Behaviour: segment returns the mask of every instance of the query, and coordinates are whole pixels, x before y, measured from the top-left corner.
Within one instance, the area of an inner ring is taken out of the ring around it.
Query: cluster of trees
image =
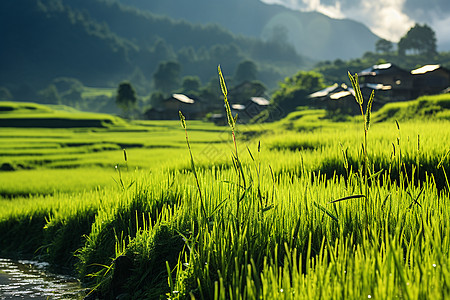
[[[197,75],[189,75],[181,77],[180,64],[174,61],[161,62],[153,75],[153,91],[146,96],[138,96],[137,89],[132,81],[124,81],[119,84],[115,100],[117,105],[121,110],[123,116],[128,117],[134,117],[138,116],[143,112],[153,107],[157,107],[173,93],[181,93],[197,99],[201,99],[210,103],[210,107],[222,107],[223,100],[217,75],[212,77],[205,85]],[[251,82],[253,86],[258,86],[261,90],[266,91],[266,86],[257,80],[259,73],[256,63],[250,60],[244,60],[237,66],[233,75],[227,76],[227,81],[230,89],[245,82]],[[240,99],[246,99],[255,95],[250,95],[251,91],[246,91],[245,89],[241,91],[242,95],[235,95]]]
[[[258,79],[268,86],[275,88],[277,81],[305,66],[305,58],[297,54],[293,46],[288,43],[282,43],[250,37],[238,36],[217,25],[196,25],[183,21],[175,21],[169,18],[123,6],[116,1],[92,0],[66,1],[58,0],[34,1],[19,0],[11,2],[0,1],[0,34],[2,38],[0,61],[0,85],[8,89],[13,99],[20,100],[30,100],[37,97],[39,91],[51,84],[54,79],[60,77],[76,78],[88,86],[99,86],[112,87],[124,79],[131,81],[139,94],[147,94],[154,90],[154,86],[169,85],[161,89],[165,92],[175,87],[176,82],[159,81],[155,73],[166,73],[165,67],[182,77],[191,75],[196,76],[203,82],[207,82],[216,75],[216,66],[220,64],[234,70],[242,62],[250,58],[258,65],[260,70]],[[45,93],[50,97],[54,92],[49,89]],[[26,82],[27,88],[21,85]]]
[[[421,25],[416,23],[413,27],[411,27],[407,33],[402,37],[398,43],[398,51],[397,49],[399,55],[404,55],[408,53],[414,54],[427,55],[437,55],[437,42],[435,33],[432,28],[425,24]],[[391,53],[394,49],[394,44],[386,39],[381,39],[376,42],[375,47],[377,53]]]

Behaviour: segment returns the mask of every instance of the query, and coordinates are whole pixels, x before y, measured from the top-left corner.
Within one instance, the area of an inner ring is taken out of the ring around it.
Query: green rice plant
[[[444,167],[444,163],[445,159],[449,156],[450,152],[450,148],[442,157],[437,166],[437,170],[438,169],[442,168],[443,173],[445,178],[448,190],[450,191],[450,186],[449,181],[447,176],[446,171]]]
[[[242,164],[239,155],[236,139],[236,125],[237,115],[233,117],[227,96],[228,93],[225,81],[219,64],[218,69],[219,79],[222,93],[224,97],[224,101],[228,123],[231,129],[234,147],[234,153],[232,153],[233,166],[236,172],[237,177],[237,181],[235,185],[236,192],[235,197],[236,213],[235,211],[236,221],[236,227],[239,231],[240,225],[240,204],[242,200],[244,200],[247,191],[246,180]],[[240,189],[244,190],[241,195]]]
[[[353,87],[355,93],[355,97],[356,101],[359,105],[362,117],[363,117],[364,131],[364,144],[363,148],[364,154],[364,177],[365,191],[366,201],[369,201],[368,175],[368,167],[367,140],[367,136],[370,125],[371,119],[371,113],[374,95],[374,91],[372,91],[367,104],[365,114],[363,108],[364,100],[360,88],[358,80],[358,75],[356,74],[352,76],[350,72],[348,72],[348,75]]]
[[[203,217],[206,223],[207,219],[208,220],[204,202],[199,182],[198,176],[196,170],[195,164],[190,145],[187,132],[186,121],[184,116],[180,110],[179,112],[179,118],[180,116],[181,125],[185,131],[185,133],[186,141],[190,156],[190,160],[193,174],[194,174],[200,199]]]
[[[114,286],[120,286],[122,297],[134,299],[384,299],[446,299],[450,297],[450,209],[447,162],[450,154],[447,143],[450,138],[449,121],[402,121],[401,133],[392,122],[378,122],[360,150],[361,127],[359,122],[332,123],[321,120],[315,112],[313,121],[305,110],[275,124],[250,126],[238,132],[247,135],[247,155],[238,152],[235,117],[228,118],[233,142],[231,162],[222,157],[194,161],[192,153],[201,153],[206,148],[229,153],[229,146],[222,141],[223,128],[196,121],[189,122],[189,126],[195,133],[186,138],[191,160],[186,162],[184,138],[177,121],[138,122],[129,128],[80,130],[0,130],[0,164],[33,165],[35,169],[0,172],[0,189],[6,199],[0,199],[0,253],[18,252],[41,256],[56,264],[70,266],[77,259],[76,269],[84,283],[97,289],[103,297],[117,298]],[[112,162],[123,156],[131,172],[122,172],[124,187],[130,179],[136,182],[132,187],[125,190],[114,185]],[[370,162],[366,176],[361,161],[361,149],[370,150]],[[120,268],[120,257],[131,263],[129,268]],[[370,194],[371,209],[362,199]],[[71,164],[75,169],[53,169]],[[78,157],[71,163],[63,159]],[[228,93],[223,79],[224,96]],[[123,279],[117,280],[117,274],[124,274]]]

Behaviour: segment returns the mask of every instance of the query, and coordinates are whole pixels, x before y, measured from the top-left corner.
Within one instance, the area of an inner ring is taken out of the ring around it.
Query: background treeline
[[[358,43],[376,51],[366,51],[357,58],[347,59],[342,58],[316,61],[299,54],[299,49],[293,40],[292,28],[275,22],[281,16],[287,20],[293,20],[285,7],[267,5],[257,0],[249,0],[207,3],[203,0],[191,1],[189,8],[179,0],[158,1],[76,0],[18,0],[0,2],[0,34],[2,45],[0,49],[0,100],[30,101],[48,104],[65,104],[82,110],[111,113],[122,113],[116,104],[117,89],[122,82],[129,82],[136,93],[135,116],[157,106],[172,93],[184,93],[203,101],[221,103],[221,95],[216,70],[217,65],[221,64],[231,90],[246,80],[250,82],[287,113],[306,100],[309,94],[333,83],[348,82],[347,71],[355,73],[379,63],[390,62],[408,70],[427,64],[440,64],[450,69],[450,53],[437,53],[434,33],[428,26],[415,25],[415,35],[406,33],[395,50],[393,43],[381,39],[377,40],[350,20],[341,20],[343,27],[334,26],[337,32],[350,23],[355,37],[364,37],[373,43]],[[355,48],[353,41],[326,39],[317,36],[317,40],[351,49]],[[318,23],[319,13],[307,14],[295,12],[305,22]],[[230,18],[228,29],[208,23],[215,16],[219,24],[225,25],[225,18]],[[175,8],[171,16],[186,20],[177,21],[166,15],[171,4]],[[192,11],[203,6],[208,12],[207,17]],[[302,36],[302,44],[314,44],[310,37]],[[239,35],[238,24],[249,32],[239,32],[253,37]],[[240,16],[236,22],[229,16]],[[245,96],[253,91],[244,90]],[[253,7],[254,15],[248,13]],[[218,10],[224,14],[219,18]],[[312,70],[312,73],[298,70]]]
[[[176,19],[183,19],[196,24],[207,24],[211,23],[218,24],[236,34],[261,38],[266,40],[275,39],[279,41],[285,40],[294,45],[298,53],[317,60],[333,60],[337,58],[347,59],[361,56],[365,52],[373,49],[373,45],[378,38],[364,24],[347,19],[333,19],[323,14],[316,12],[305,12],[289,9],[281,5],[269,5],[260,0],[229,0],[225,1],[211,0],[119,0],[123,4],[130,5],[162,15],[166,15]]]
[[[248,37],[238,36],[216,25],[194,25],[184,21],[179,21],[124,6],[114,1],[90,0],[69,1],[55,0],[18,0],[16,1],[1,1],[0,6],[0,33],[2,46],[0,50],[0,86],[7,89],[15,100],[31,100],[36,96],[36,92],[51,84],[54,79],[61,77],[75,78],[87,86],[116,87],[121,80],[129,79],[141,94],[148,94],[153,88],[153,76],[162,62],[173,61],[180,65],[179,76],[193,75],[198,77],[205,85],[215,74],[217,64],[225,65],[229,73],[234,72],[240,63],[251,58],[258,66],[258,79],[273,87],[278,80],[300,68],[307,66],[309,61],[297,54],[293,46],[288,44]]]

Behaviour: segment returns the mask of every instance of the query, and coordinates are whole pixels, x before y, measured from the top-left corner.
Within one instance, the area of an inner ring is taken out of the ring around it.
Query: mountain
[[[0,37],[1,41],[0,54],[0,87],[5,87],[10,90],[15,98],[30,98],[37,91],[46,87],[58,77],[75,78],[89,86],[117,86],[120,81],[128,79],[139,78],[140,89],[145,93],[152,91],[152,77],[161,62],[174,61],[181,65],[180,77],[191,75],[198,76],[205,84],[213,77],[217,79],[217,65],[221,63],[227,75],[233,74],[240,63],[249,60],[253,61],[258,67],[259,72],[258,79],[270,87],[276,86],[277,82],[308,64],[308,60],[297,54],[294,48],[288,44],[237,35],[218,25],[202,25],[178,20],[125,6],[115,1],[99,0],[17,0],[13,1],[0,1]]]
[[[237,34],[269,39],[274,35],[279,37],[287,34],[288,41],[295,46],[296,50],[302,55],[318,60],[327,60],[356,58],[368,51],[373,51],[375,42],[380,38],[374,34],[363,24],[347,19],[333,19],[316,12],[307,12],[295,11],[280,5],[270,5],[257,0],[165,0],[119,0],[124,4],[132,6],[158,14],[165,15],[175,19],[182,19],[199,24],[205,24],[214,23],[222,26]]]
[[[17,1],[1,1],[0,6],[0,34],[2,46],[0,48],[0,85],[4,83],[27,84],[31,86],[38,86],[48,83],[49,79],[61,76],[67,76],[80,78],[94,85],[103,84],[111,80],[119,80],[120,74],[131,72],[133,68],[130,57],[136,55],[138,48],[130,42],[114,34],[104,25],[94,22],[81,13],[68,9],[59,1],[49,1],[43,2],[31,0],[19,0]]]

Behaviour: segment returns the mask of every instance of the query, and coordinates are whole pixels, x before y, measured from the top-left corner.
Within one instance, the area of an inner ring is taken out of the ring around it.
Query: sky
[[[438,44],[438,50],[443,51],[450,51],[450,0],[260,0],[269,4],[281,4],[293,9],[305,11],[317,11],[334,18],[346,18],[355,20],[365,24],[376,34],[382,38],[396,42],[416,23],[422,24],[426,23],[435,31]]]

